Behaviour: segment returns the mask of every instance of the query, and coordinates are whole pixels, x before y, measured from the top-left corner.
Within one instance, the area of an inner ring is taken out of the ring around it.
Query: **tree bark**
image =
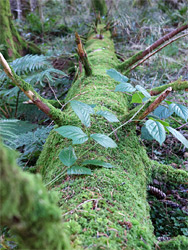
[[[21,56],[25,55],[27,53],[31,53],[36,54],[36,53],[40,54],[41,50],[35,45],[31,43],[27,43],[19,34],[16,29],[13,23],[10,9],[10,5],[9,0],[1,0],[0,3],[0,29],[1,31],[0,42],[2,53],[6,59],[9,58],[14,59]]]
[[[64,167],[59,158],[59,154],[62,149],[71,145],[70,140],[65,139],[54,131],[52,131],[47,140],[43,150],[37,163],[37,167],[48,187],[53,183],[54,189],[59,191],[62,197],[60,204],[62,209],[63,217],[71,227],[75,227],[74,234],[72,241],[76,249],[82,248],[87,249],[146,249],[150,250],[155,248],[156,239],[153,233],[153,227],[150,219],[149,206],[147,202],[147,185],[154,177],[167,182],[186,183],[188,176],[187,172],[180,170],[176,170],[169,166],[160,164],[149,159],[144,148],[140,144],[139,140],[136,134],[136,128],[134,123],[130,123],[117,131],[116,135],[111,137],[117,141],[118,148],[106,150],[99,145],[88,151],[89,144],[76,145],[74,148],[79,161],[90,159],[96,159],[108,162],[115,166],[113,169],[95,168],[92,176],[83,177],[67,178],[62,177],[54,186],[56,177],[60,176]],[[126,94],[114,92],[115,87],[117,83],[105,73],[107,69],[116,68],[119,63],[114,51],[114,47],[109,30],[103,32],[103,39],[96,39],[96,34],[91,32],[85,46],[88,58],[92,66],[92,76],[86,76],[83,75],[74,83],[67,96],[65,102],[74,99],[89,104],[97,104],[97,109],[109,110],[117,115],[118,119],[122,121],[131,111],[129,108],[129,99]],[[113,123],[112,127],[103,119],[98,119],[96,122],[93,118],[91,127],[86,132],[99,133],[101,129],[106,134],[112,133],[112,130],[117,128],[119,124]],[[64,111],[64,120],[61,125],[82,126],[69,105],[67,105]],[[186,237],[179,237],[174,241],[184,249],[188,246],[188,241]],[[104,29],[104,25],[99,25],[98,30]],[[166,249],[176,249],[166,247]]]

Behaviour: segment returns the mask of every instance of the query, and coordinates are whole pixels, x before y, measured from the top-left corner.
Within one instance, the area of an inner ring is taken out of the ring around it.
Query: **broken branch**
[[[56,123],[60,126],[63,119],[63,117],[62,112],[58,109],[57,109],[50,104],[49,104],[47,100],[41,97],[33,88],[30,84],[26,82],[14,72],[12,68],[10,67],[5,59],[1,53],[0,54],[0,63],[3,67],[4,70],[7,75],[12,81],[16,86],[18,86],[21,91],[25,93],[25,94],[30,100],[33,104],[34,104],[50,118]]]
[[[154,50],[164,43],[165,42],[169,40],[176,35],[182,31],[188,28],[188,24],[186,24],[172,31],[161,38],[159,39],[145,50],[139,52],[130,58],[128,59],[124,62],[118,65],[118,69],[122,71],[126,70],[134,64],[145,57],[145,56],[149,54]]]

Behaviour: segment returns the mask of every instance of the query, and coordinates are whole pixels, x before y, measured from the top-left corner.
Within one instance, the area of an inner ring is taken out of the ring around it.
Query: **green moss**
[[[161,250],[187,250],[188,248],[188,237],[182,236],[177,236],[179,237],[174,238],[169,241],[161,242],[158,244]]]
[[[92,0],[92,4],[93,6],[91,7],[94,7],[95,11],[100,13],[102,15],[100,16],[105,16],[107,13],[107,8],[105,0]]]
[[[186,184],[188,179],[188,172],[183,170],[177,169],[175,169],[171,166],[160,164],[158,162],[154,161],[151,162],[152,168],[152,175],[153,179],[156,178],[160,180],[162,180],[171,183],[182,184]]]
[[[11,18],[10,4],[9,1],[2,0],[1,2],[0,0],[0,7],[1,11],[0,16],[0,27],[1,33],[0,40],[0,44],[3,44],[6,48],[6,49],[2,51],[5,58],[10,58],[14,59],[26,53],[27,52],[36,54],[36,53],[40,54],[42,52],[41,51],[37,46],[32,43],[27,43],[18,33],[15,27]]]
[[[63,230],[61,219],[61,214],[59,209],[56,205],[56,199],[54,199],[54,195],[48,193],[44,187],[40,176],[22,172],[16,165],[15,160],[15,155],[14,151],[6,149],[0,143],[0,164],[1,178],[0,189],[1,211],[0,218],[2,226],[6,226],[10,228],[13,234],[17,236],[17,240],[19,245],[19,249],[70,249],[69,243],[65,234],[65,230]]]
[[[101,159],[115,166],[113,169],[97,168],[93,169],[93,175],[89,176],[69,178],[62,178],[54,185],[53,189],[59,192],[60,199],[59,204],[62,208],[63,218],[67,221],[67,225],[70,229],[75,227],[76,229],[71,236],[71,242],[76,249],[127,249],[131,250],[136,249],[154,249],[155,238],[149,212],[149,206],[147,202],[147,183],[151,180],[154,163],[149,159],[143,147],[140,146],[138,138],[135,132],[135,125],[131,124],[116,132],[116,137],[112,134],[112,139],[116,140],[118,147],[114,149],[104,149],[100,144],[88,151],[93,142],[87,142],[81,145],[74,145],[76,154],[79,159],[78,163],[86,159]],[[88,104],[97,104],[96,109],[110,110],[117,115],[118,119],[123,122],[128,113],[129,99],[125,94],[114,92],[115,87],[117,83],[106,74],[106,70],[118,66],[118,61],[114,53],[114,47],[109,32],[104,32],[104,40],[93,39],[93,33],[89,33],[89,41],[85,43],[88,57],[92,64],[92,76],[86,77],[82,75],[72,86],[66,98],[65,103],[73,98]],[[60,136],[53,130],[47,140],[43,150],[37,163],[38,171],[42,174],[44,182],[48,183],[59,174],[61,173],[64,168],[58,157],[61,150],[65,147],[71,145],[71,141]],[[106,134],[112,132],[112,128],[104,118],[91,119],[91,128],[87,129],[86,133],[98,133],[102,130]],[[62,125],[71,125],[81,127],[84,131],[84,128],[76,115],[68,104],[64,110],[64,119]],[[173,174],[169,174],[167,170],[162,176],[173,179]],[[112,123],[113,129],[117,128],[120,123]],[[155,173],[161,173],[160,164]],[[184,173],[180,173],[179,179],[184,178]]]

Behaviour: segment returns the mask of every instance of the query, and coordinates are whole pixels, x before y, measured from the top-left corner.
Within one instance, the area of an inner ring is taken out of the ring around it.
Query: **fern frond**
[[[50,69],[47,69],[41,72],[34,74],[31,75],[33,76],[27,76],[29,77],[25,78],[25,81],[33,85],[33,84],[40,83],[41,86],[44,87],[43,81],[44,82],[46,79],[52,84],[56,78],[57,80],[59,75],[66,76],[68,76],[65,73],[59,70],[52,68],[48,68]]]
[[[46,56],[42,55],[26,55],[26,56],[19,58],[11,62],[10,65],[12,67],[16,74],[21,75],[26,74],[33,71],[47,68],[52,66],[51,65],[49,61],[48,61]],[[7,78],[6,74],[3,72],[0,76],[0,78],[2,81]]]

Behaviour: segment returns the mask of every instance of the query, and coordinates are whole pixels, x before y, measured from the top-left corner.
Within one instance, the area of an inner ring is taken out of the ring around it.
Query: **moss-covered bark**
[[[10,58],[14,59],[17,57],[25,55],[27,53],[31,53],[36,54],[36,53],[40,54],[41,52],[39,48],[35,45],[31,43],[27,43],[18,33],[13,23],[10,9],[10,5],[9,0],[1,0],[0,3],[0,29],[1,33],[0,38],[0,50],[4,56],[6,58]]]
[[[153,227],[150,219],[149,208],[147,201],[147,183],[152,179],[152,173],[159,176],[165,180],[165,177],[173,182],[175,178],[177,182],[185,183],[188,177],[187,173],[183,171],[178,172],[167,166],[162,166],[157,163],[150,161],[143,147],[141,147],[137,136],[135,132],[135,127],[133,124],[117,131],[117,137],[120,139],[117,141],[118,147],[114,149],[104,149],[99,145],[88,152],[89,143],[74,146],[78,158],[82,156],[80,160],[89,159],[99,159],[113,164],[116,167],[112,169],[106,169],[102,168],[94,169],[92,176],[71,178],[67,180],[62,178],[62,184],[57,184],[53,188],[59,192],[62,212],[72,233],[72,244],[77,249],[125,249],[129,250],[146,249],[154,249],[154,245],[156,241],[153,231]],[[94,39],[95,34],[90,33],[86,45],[86,49],[89,60],[92,65],[92,76],[88,77],[82,76],[74,83],[67,96],[65,102],[73,98],[88,104],[97,104],[96,109],[111,110],[120,120],[128,114],[129,110],[129,103],[125,94],[114,92],[115,87],[117,83],[106,74],[106,70],[112,68],[116,68],[119,62],[115,55],[113,43],[110,38],[110,32],[103,32],[104,40]],[[61,150],[71,144],[70,140],[65,139],[52,130],[48,138],[37,164],[38,171],[42,174],[45,182],[48,183],[59,174],[61,173],[63,166],[58,157]],[[107,122],[103,118],[96,120],[93,118],[91,128],[88,130],[92,133],[100,133],[101,128],[106,135],[113,131]],[[64,120],[61,125],[72,125],[81,127],[81,123],[72,110],[68,104],[64,112]],[[116,128],[119,124],[113,123],[113,128]],[[118,138],[113,136],[114,141]],[[99,29],[104,28],[99,25]],[[161,167],[165,167],[163,171]]]
[[[0,218],[1,226],[8,226],[17,237],[16,238],[19,244],[19,249],[44,249],[55,250],[70,249],[69,241],[63,230],[60,209],[55,205],[54,195],[49,194],[42,183],[40,176],[35,176],[27,173],[23,173],[16,165],[15,158],[15,152],[7,149],[0,143],[0,174],[1,178],[0,187]]]

